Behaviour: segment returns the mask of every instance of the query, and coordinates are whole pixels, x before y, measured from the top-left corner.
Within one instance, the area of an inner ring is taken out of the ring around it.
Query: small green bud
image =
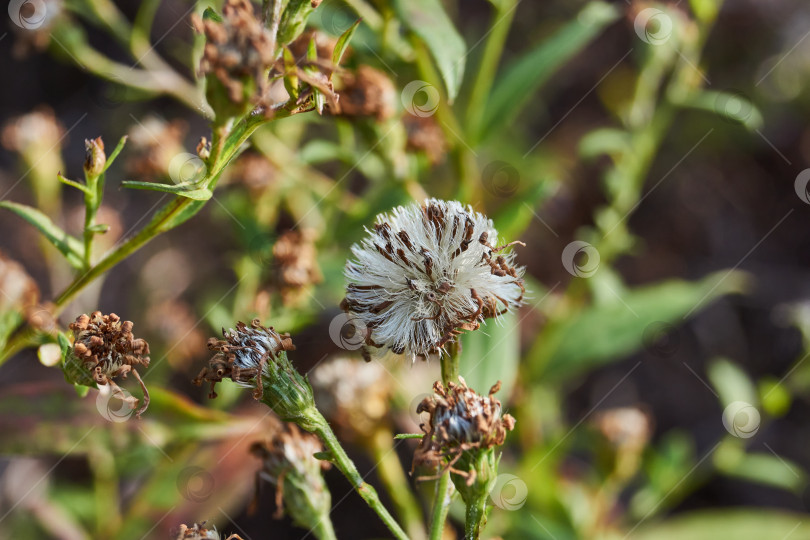
[[[104,149],[103,139],[99,137],[94,139],[85,140],[86,154],[84,165],[84,172],[88,178],[92,178],[100,176],[104,172],[107,158]]]

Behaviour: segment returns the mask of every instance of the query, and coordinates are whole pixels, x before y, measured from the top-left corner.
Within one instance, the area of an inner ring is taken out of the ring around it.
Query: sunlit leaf
[[[466,44],[445,11],[439,0],[396,0],[394,4],[401,19],[426,45],[432,56],[444,81],[449,101],[452,102],[458,94],[463,79],[467,52]]]
[[[722,538],[738,540],[779,540],[791,538],[810,538],[810,521],[805,514],[801,514],[771,510],[746,508],[744,509],[695,511],[672,518],[662,523],[641,526],[633,532],[632,539],[637,540],[716,540]]]
[[[464,377],[470,387],[480,393],[485,394],[495,382],[500,380],[502,385],[498,398],[506,402],[514,385],[517,374],[520,357],[519,327],[517,314],[513,312],[505,314],[497,320],[490,319],[479,330],[463,334],[461,338],[462,348],[459,365],[460,374]]]
[[[616,302],[593,305],[563,320],[553,322],[531,350],[529,358],[534,373],[545,378],[565,378],[595,366],[620,359],[640,348],[644,344],[645,332],[653,323],[678,324],[716,297],[744,291],[747,285],[746,275],[739,272],[717,272],[695,282],[673,280],[628,290]]]
[[[620,10],[603,2],[591,2],[574,18],[549,38],[517,60],[499,77],[489,98],[480,139],[492,137],[515,119],[519,112],[553,74],[577,54],[609,24],[616,20],[621,14]]]
[[[25,220],[40,231],[46,239],[58,249],[65,257],[68,262],[75,268],[80,269],[84,267],[84,263],[82,257],[83,247],[80,241],[63,230],[59,227],[46,215],[37,209],[24,205],[7,201],[0,201],[0,208],[5,208],[13,212]]]
[[[197,184],[193,183],[165,184],[151,182],[129,181],[123,181],[121,186],[135,189],[139,189],[156,191],[174,194],[180,196],[199,201],[208,201],[213,195],[212,190],[205,188],[200,188]]]

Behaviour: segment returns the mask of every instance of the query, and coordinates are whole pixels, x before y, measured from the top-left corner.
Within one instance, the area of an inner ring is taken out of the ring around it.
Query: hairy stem
[[[441,540],[452,494],[453,486],[450,480],[450,473],[445,471],[441,476],[436,485],[436,493],[430,527],[430,540]]]
[[[394,505],[399,518],[403,521],[409,537],[413,540],[425,540],[427,536],[423,523],[422,511],[418,501],[414,496],[402,466],[394,449],[393,436],[387,429],[379,429],[372,437],[371,444],[374,458],[378,465],[377,469],[381,482],[385,485]]]
[[[486,504],[486,494],[482,497],[479,497],[467,504],[466,508],[465,531],[465,540],[478,540],[480,537],[480,533],[484,523],[486,522],[486,514],[485,510]]]
[[[397,540],[408,540],[409,537],[383,505],[375,489],[363,479],[353,462],[346,453],[325,418],[319,412],[313,411],[314,428],[313,432],[318,435],[331,455],[332,462],[350,482],[355,490],[366,502],[371,509],[378,515]]]

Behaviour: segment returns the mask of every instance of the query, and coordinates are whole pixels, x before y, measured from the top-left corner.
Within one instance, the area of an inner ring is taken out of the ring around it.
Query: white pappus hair
[[[341,307],[357,319],[355,326],[365,333],[365,357],[369,355],[369,347],[382,351],[386,347],[394,353],[424,358],[437,352],[463,330],[476,330],[486,318],[495,317],[521,304],[524,293],[523,268],[514,265],[514,254],[508,248],[515,243],[499,246],[497,232],[488,218],[457,202],[428,199],[423,203],[397,207],[390,213],[377,216],[374,228],[362,242],[351,247],[354,258],[346,264],[347,292]]]

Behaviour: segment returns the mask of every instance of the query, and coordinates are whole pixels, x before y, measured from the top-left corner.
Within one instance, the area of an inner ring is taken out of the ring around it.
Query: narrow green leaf
[[[711,112],[733,122],[741,124],[751,132],[763,126],[764,121],[762,114],[754,104],[744,95],[733,92],[703,90],[676,104],[681,106]]]
[[[88,194],[92,192],[84,185],[72,180],[66,178],[61,173],[57,173],[57,177],[59,181],[65,184],[80,190],[81,191],[86,194]]]
[[[742,292],[749,286],[746,274],[734,271],[713,273],[696,282],[673,280],[628,290],[613,302],[593,305],[564,319],[552,322],[528,354],[534,375],[557,379],[569,377],[596,366],[620,359],[640,348],[658,326],[677,325],[696,312],[713,299],[726,294]],[[651,348],[654,343],[647,343]]]
[[[790,538],[810,538],[810,521],[805,514],[760,508],[742,508],[738,509],[704,510],[683,513],[659,523],[645,523],[632,534],[633,540],[716,540],[721,538],[739,540],[786,540]]]
[[[419,439],[423,438],[424,434],[410,433],[403,433],[401,434],[396,434],[394,437],[395,440],[414,439]]]
[[[758,394],[755,386],[749,377],[740,366],[724,358],[715,358],[710,361],[707,367],[708,379],[717,392],[722,406],[726,407],[735,402],[744,402],[758,407]]]
[[[618,19],[621,14],[620,10],[604,2],[596,1],[585,6],[579,14],[547,40],[512,64],[499,79],[491,94],[487,105],[487,109],[479,139],[490,138],[513,121],[523,107],[550,78],[559,69],[577,54],[609,24]]]
[[[210,189],[197,187],[197,184],[190,183],[168,184],[155,183],[151,182],[129,181],[123,181],[122,186],[128,188],[150,190],[174,194],[180,196],[199,201],[207,201],[214,195]]]
[[[453,101],[458,94],[463,79],[467,52],[466,44],[445,11],[439,0],[396,0],[394,4],[400,18],[410,30],[414,32],[426,45],[432,56],[444,81],[447,91],[449,103]]]
[[[334,48],[332,58],[332,62],[335,66],[339,65],[345,51],[348,47],[350,41],[362,20],[363,19],[359,19],[340,36],[337,41]]]
[[[761,452],[746,452],[739,444],[739,440],[731,440],[724,444],[713,454],[713,462],[720,472],[728,476],[750,482],[780,489],[800,495],[807,485],[807,476],[801,466],[796,463],[777,455]]]
[[[86,228],[86,230],[95,233],[99,234],[103,234],[107,232],[110,228],[111,227],[107,224],[96,224]]]
[[[117,145],[109,155],[107,158],[106,163],[104,169],[104,173],[110,167],[122,150],[127,141],[128,137],[129,136],[125,135],[119,141]]]
[[[608,155],[612,156],[619,155],[629,150],[631,145],[630,134],[622,129],[614,128],[598,128],[588,133],[580,140],[579,149],[580,156],[586,159],[592,159],[602,155]]]
[[[81,254],[83,251],[82,243],[77,239],[69,234],[53,223],[51,219],[40,211],[34,208],[24,205],[7,201],[0,201],[0,208],[5,208],[13,212],[38,229],[48,241],[52,244],[64,255],[66,259],[74,268],[81,269],[85,266]]]
[[[211,20],[215,22],[222,23],[223,19],[213,8],[209,7],[204,10],[202,17],[205,20]]]
[[[486,394],[497,381],[501,381],[501,389],[498,397],[503,401],[508,400],[516,379],[520,358],[519,321],[516,313],[511,312],[505,314],[497,320],[491,319],[477,331],[465,333],[461,336],[462,348],[459,364],[459,371],[470,387],[482,394]]]

